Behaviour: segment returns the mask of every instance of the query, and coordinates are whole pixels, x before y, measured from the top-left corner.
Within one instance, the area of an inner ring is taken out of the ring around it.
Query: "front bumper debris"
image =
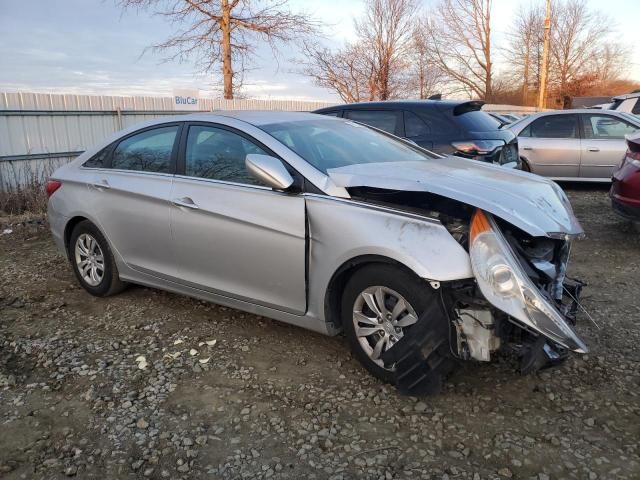
[[[410,335],[406,335],[387,351],[383,353],[381,357],[386,366],[394,365],[394,382],[400,393],[408,395],[423,395],[439,393],[446,378],[456,365],[450,350],[450,326],[448,318],[441,305],[435,304],[425,310],[412,329]]]

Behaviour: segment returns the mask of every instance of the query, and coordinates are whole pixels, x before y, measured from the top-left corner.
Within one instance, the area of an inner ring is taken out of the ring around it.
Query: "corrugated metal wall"
[[[43,180],[58,166],[69,161],[86,149],[101,142],[117,131],[143,121],[184,112],[178,112],[173,109],[172,97],[146,97],[98,96],[67,94],[18,93],[0,93],[0,191],[9,186],[29,182],[36,178]],[[201,109],[206,111],[223,110],[257,110],[308,111],[332,104],[325,102],[313,102],[290,100],[233,100],[200,98]]]

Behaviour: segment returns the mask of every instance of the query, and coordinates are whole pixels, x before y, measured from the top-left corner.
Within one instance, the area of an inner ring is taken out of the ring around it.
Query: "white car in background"
[[[636,115],[640,115],[640,92],[635,92],[629,94],[613,97],[611,106],[608,108],[621,112],[630,113]]]
[[[541,112],[529,116],[506,127],[513,131],[518,138],[519,151],[523,170],[528,171],[557,180],[576,181],[609,182],[614,171],[620,164],[626,150],[625,135],[640,130],[640,118],[628,113],[610,110],[574,109]]]

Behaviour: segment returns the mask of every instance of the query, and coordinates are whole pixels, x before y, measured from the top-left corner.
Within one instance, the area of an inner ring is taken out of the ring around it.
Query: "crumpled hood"
[[[338,187],[369,187],[395,190],[428,192],[456,200],[489,212],[534,236],[560,237],[565,235],[582,236],[584,232],[573,212],[568,199],[560,187],[551,180],[529,173],[453,156],[447,158],[419,161],[358,164],[328,170],[328,175]]]

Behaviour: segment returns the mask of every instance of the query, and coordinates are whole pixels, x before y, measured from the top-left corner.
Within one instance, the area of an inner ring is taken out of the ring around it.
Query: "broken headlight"
[[[471,222],[469,251],[473,270],[481,292],[490,303],[513,318],[562,346],[577,352],[584,353],[588,350],[586,346],[552,303],[540,291],[525,273],[511,248],[492,217],[477,209]]]

